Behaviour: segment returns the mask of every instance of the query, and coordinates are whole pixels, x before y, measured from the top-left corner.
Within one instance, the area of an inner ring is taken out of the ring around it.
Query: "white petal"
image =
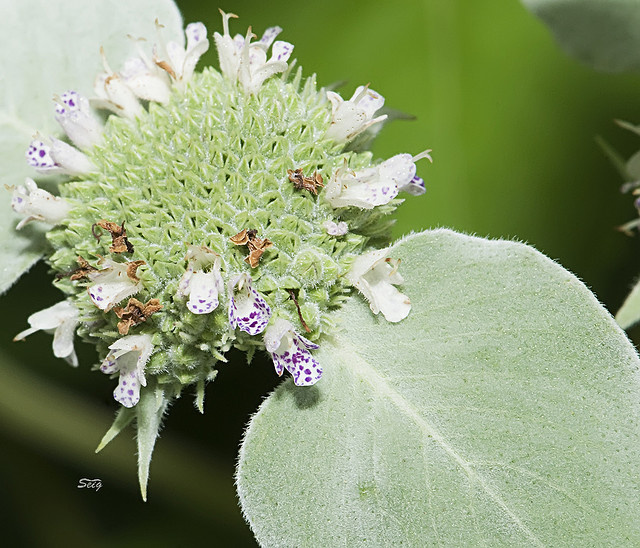
[[[199,59],[209,48],[209,42],[207,38],[207,29],[203,23],[199,22],[189,24],[185,30],[185,34],[187,38],[187,46],[186,55],[183,62],[181,70],[181,80],[187,81],[191,78]]]
[[[77,358],[74,350],[73,343],[74,334],[78,323],[78,310],[70,301],[66,300],[58,303],[48,308],[33,314],[27,319],[31,327],[23,331],[14,337],[14,341],[22,340],[29,335],[39,330],[42,330],[49,333],[54,332],[53,349],[55,357],[65,358],[72,366],[78,366]]]
[[[398,189],[393,180],[382,178],[378,167],[371,167],[356,172],[340,167],[334,174],[327,186],[325,197],[334,208],[353,206],[365,209],[371,209],[376,206],[388,203],[398,195]]]
[[[393,181],[398,187],[402,187],[408,184],[416,174],[416,167],[411,155],[406,153],[396,155],[382,162],[378,167],[380,178],[383,179]]]
[[[74,336],[78,321],[77,314],[71,319],[67,319],[61,322],[54,332],[53,347],[54,356],[66,359],[72,366],[77,367],[78,365],[78,361],[74,346]]]
[[[97,76],[94,86],[94,91],[100,100],[93,103],[102,108],[107,108],[120,115],[131,119],[135,118],[141,114],[144,110],[133,92],[119,76],[113,73],[103,72]]]
[[[404,281],[397,271],[397,262],[387,258],[388,249],[381,249],[364,254],[354,261],[351,269],[347,274],[347,280],[362,293],[369,302],[371,310],[375,314],[382,312],[386,320],[392,322],[399,322],[409,314],[411,307],[409,298],[396,289],[393,284],[400,284]]]
[[[169,100],[171,90],[164,74],[156,71],[153,67],[149,67],[141,58],[134,57],[127,60],[121,73],[124,82],[138,98],[149,101],[154,101],[159,103],[166,104]]]
[[[25,183],[25,187],[16,187],[13,191],[13,195],[11,204],[14,211],[27,217],[21,221],[16,228],[19,230],[30,221],[36,220],[55,225],[63,221],[68,215],[71,209],[71,205],[67,201],[62,198],[54,196],[45,190],[38,188],[36,183],[31,178],[26,178]]]
[[[72,146],[58,139],[51,138],[52,146],[51,144],[50,154],[56,165],[65,173],[72,175],[81,175],[89,173],[95,169],[95,167],[86,155]]]
[[[384,106],[385,98],[378,93],[364,86],[359,86],[354,93],[351,101],[355,103],[359,109],[362,109],[368,119],[372,119],[376,111]]]
[[[240,61],[240,54],[233,39],[229,35],[223,36],[216,32],[214,35],[214,39],[218,53],[220,69],[223,75],[234,82],[237,80]]]
[[[218,292],[218,285],[215,272],[210,272],[206,273],[201,271],[195,273],[191,280],[189,293],[190,297],[187,306],[192,313],[197,314],[207,314],[216,309],[219,303]]]
[[[331,124],[326,133],[327,137],[339,141],[349,141],[373,125],[387,119],[386,115],[373,118],[374,113],[384,105],[384,98],[377,93],[362,86],[359,86],[350,100],[345,102],[336,92],[327,91],[327,97],[332,105],[332,117]]]
[[[103,269],[89,274],[89,278],[95,283],[86,289],[95,305],[103,311],[108,312],[111,308],[124,299],[136,293],[143,287],[140,281],[136,282],[127,276],[128,263],[119,263],[106,258],[101,261],[108,266]]]
[[[189,266],[181,278],[179,282],[178,289],[176,293],[178,297],[184,297],[189,295],[190,289],[191,281],[193,277],[194,273],[193,267]]]
[[[106,281],[102,283],[96,283],[88,288],[88,292],[95,305],[100,309],[106,312],[124,299],[136,293],[140,289],[131,283],[125,280],[116,280],[112,281]]]

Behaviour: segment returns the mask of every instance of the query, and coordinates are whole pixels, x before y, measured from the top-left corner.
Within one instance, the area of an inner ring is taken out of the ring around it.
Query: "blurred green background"
[[[281,38],[295,44],[295,56],[308,74],[315,71],[322,86],[347,79],[341,93],[349,98],[356,85],[367,83],[385,96],[388,106],[416,116],[415,121],[397,121],[386,127],[372,147],[378,157],[433,148],[434,165],[420,161],[418,171],[427,182],[427,195],[406,201],[397,215],[396,236],[441,225],[481,236],[513,238],[530,243],[578,275],[610,310],[616,311],[640,268],[637,238],[627,238],[613,228],[636,216],[631,197],[619,194],[620,179],[593,139],[600,134],[628,156],[640,145],[640,141],[612,124],[614,117],[640,123],[639,76],[597,74],[559,53],[546,29],[517,2],[501,0],[352,1],[272,2],[234,1],[219,6],[240,16],[230,30],[243,33],[250,24],[257,34],[275,23],[285,28]],[[97,456],[92,453],[116,411],[112,383],[88,368],[96,359],[90,346],[79,347],[82,366],[76,371],[51,355],[51,337],[40,332],[21,345],[10,341],[33,312],[59,301],[45,266],[38,265],[2,298],[0,410],[2,510],[3,537],[14,546],[175,546],[204,541],[208,546],[255,546],[252,535],[242,519],[233,488],[233,469],[245,422],[278,381],[268,360],[260,359],[247,368],[240,357],[222,368],[217,381],[208,387],[205,416],[195,412],[190,397],[174,403],[152,463],[148,504],[138,496],[133,431],[127,431]],[[180,0],[186,22],[202,20],[211,32],[221,29],[217,3]],[[103,486],[99,492],[76,488],[80,478],[101,478]],[[218,65],[213,45],[200,63]]]

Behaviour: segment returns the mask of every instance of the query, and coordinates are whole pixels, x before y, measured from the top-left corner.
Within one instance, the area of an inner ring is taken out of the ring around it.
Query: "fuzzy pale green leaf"
[[[11,194],[4,189],[5,185],[22,184],[26,176],[35,177],[35,172],[25,164],[25,151],[36,130],[46,136],[61,133],[54,118],[53,96],[73,89],[91,97],[94,78],[101,69],[100,46],[104,48],[113,70],[118,70],[125,59],[135,50],[133,42],[126,35],[156,39],[155,18],[165,26],[165,37],[183,43],[182,20],[177,8],[171,0],[113,0],[90,3],[80,0],[0,0],[2,11],[0,26],[4,47],[0,49],[0,64],[3,70],[0,82],[0,157],[3,166],[0,175],[0,294],[4,291],[43,254],[44,240],[40,227],[29,227],[20,232],[14,230],[18,217],[10,208]]]
[[[301,389],[287,380],[266,400],[250,423],[241,451],[237,479],[240,502],[260,544],[270,546],[640,546],[640,384],[638,355],[618,325],[577,278],[533,249],[520,243],[479,239],[442,230],[413,235],[395,245],[390,256],[402,258],[403,289],[414,305],[408,318],[395,325],[373,316],[363,300],[354,296],[338,314],[343,329],[316,352],[326,372],[315,386]]]
[[[640,321],[640,281],[638,281],[626,299],[616,315],[616,320],[623,329],[628,329]]]
[[[563,51],[598,70],[609,72],[616,72],[640,69],[640,3],[636,0],[522,0],[523,4],[546,24]]]
[[[138,476],[142,498],[145,502],[147,499],[147,489],[150,465],[154,447],[160,431],[162,418],[167,408],[169,401],[161,388],[154,388],[148,387],[141,390],[140,400],[135,407],[136,415],[137,440],[138,454]]]

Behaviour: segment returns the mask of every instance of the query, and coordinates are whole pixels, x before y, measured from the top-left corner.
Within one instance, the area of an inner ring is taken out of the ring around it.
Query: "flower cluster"
[[[55,197],[28,178],[24,187],[13,187],[13,209],[24,216],[17,229],[34,220],[53,226],[47,235],[52,251],[47,261],[57,273],[55,284],[66,294],[65,300],[28,318],[31,327],[15,337],[20,340],[39,329],[54,332],[54,354],[77,366],[73,343],[74,332],[96,344],[103,358],[99,371],[120,378],[113,397],[126,409],[135,409],[145,391],[160,391],[167,401],[179,395],[185,386],[196,385],[201,409],[205,387],[233,345],[251,355],[263,348],[271,357],[278,376],[288,370],[297,386],[309,386],[321,380],[322,368],[313,354],[324,333],[335,328],[331,314],[355,287],[368,299],[372,311],[395,323],[409,315],[411,301],[394,286],[403,283],[396,262],[371,244],[389,239],[389,222],[384,219],[400,203],[399,192],[417,196],[425,191],[424,181],[416,175],[416,162],[430,153],[400,154],[380,163],[372,163],[371,153],[349,150],[354,138],[380,128],[387,116],[378,114],[385,99],[367,86],[359,86],[349,101],[332,91],[317,90],[313,77],[303,82],[301,69],[291,73],[292,43],[275,40],[282,28],[268,28],[259,40],[251,31],[231,37],[228,24],[235,15],[222,13],[223,33],[213,33],[222,72],[209,68],[195,73],[196,63],[210,45],[203,23],[186,26],[186,47],[160,37],[149,53],[142,48],[118,70],[113,70],[102,51],[104,71],[96,76],[93,98],[69,89],[55,98],[55,116],[67,139],[36,137],[26,150],[27,162],[41,173],[57,172],[70,175]],[[110,111],[105,122],[94,114],[94,108]]]

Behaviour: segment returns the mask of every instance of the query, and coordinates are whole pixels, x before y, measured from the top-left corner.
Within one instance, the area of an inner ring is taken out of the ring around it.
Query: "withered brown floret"
[[[231,242],[237,245],[246,245],[249,250],[249,254],[244,260],[253,268],[257,267],[265,249],[273,246],[272,242],[266,238],[264,239],[257,237],[257,230],[253,229],[244,229],[230,239]]]
[[[304,176],[302,168],[294,170],[287,169],[288,179],[293,183],[296,190],[306,190],[316,195],[318,187],[324,187],[322,175],[315,170],[312,177]]]
[[[56,275],[56,279],[60,279],[68,276],[71,281],[76,281],[88,277],[90,273],[97,271],[97,269],[89,264],[82,256],[78,256],[77,261],[79,267],[71,271],[64,273],[60,273]]]
[[[94,224],[101,228],[108,231],[112,238],[112,244],[109,249],[110,252],[115,253],[131,253],[135,250],[133,246],[128,240],[125,227],[125,222],[123,221],[122,225],[102,219]]]
[[[136,273],[138,268],[143,265],[147,263],[143,260],[137,260],[139,261],[134,261],[127,263],[127,276],[132,280],[137,283],[139,279]]]
[[[157,298],[150,299],[146,304],[134,298],[130,298],[126,307],[115,307],[114,311],[121,320],[117,325],[120,335],[127,335],[131,327],[144,322],[154,313],[163,308],[160,302]]]

